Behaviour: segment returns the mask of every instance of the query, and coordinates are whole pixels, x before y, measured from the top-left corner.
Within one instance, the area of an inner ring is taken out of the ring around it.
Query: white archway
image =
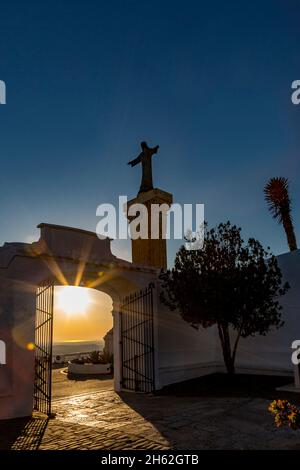
[[[114,351],[115,371],[114,378],[115,390],[121,390],[120,305],[123,297],[146,286],[157,277],[157,270],[138,266],[115,257],[110,250],[110,240],[99,240],[94,233],[76,229],[47,224],[40,224],[41,236],[39,241],[31,244],[5,244],[0,251],[0,298],[3,311],[0,320],[7,351],[7,367],[0,369],[0,415],[0,419],[30,415],[32,411],[35,353],[29,346],[35,341],[35,313],[37,288],[47,279],[51,279],[54,285],[75,285],[95,288],[104,292],[111,296],[113,305]]]

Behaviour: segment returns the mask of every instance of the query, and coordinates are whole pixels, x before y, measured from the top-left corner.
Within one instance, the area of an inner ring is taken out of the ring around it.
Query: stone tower
[[[166,221],[167,213],[173,201],[173,195],[158,188],[144,192],[140,192],[137,197],[127,202],[127,217],[130,222],[136,218],[128,214],[133,205],[138,204],[144,205],[147,210],[148,239],[141,238],[131,239],[132,247],[132,259],[133,263],[154,267],[166,269],[167,267]]]

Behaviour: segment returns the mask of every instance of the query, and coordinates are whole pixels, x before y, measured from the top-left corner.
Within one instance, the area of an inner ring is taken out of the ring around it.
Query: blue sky
[[[26,241],[38,236],[36,226],[40,221],[96,230],[96,206],[103,202],[117,203],[118,195],[136,196],[140,182],[140,169],[125,165],[138,153],[141,139],[161,147],[153,162],[155,186],[173,193],[175,203],[205,203],[206,218],[210,225],[229,219],[242,227],[244,236],[254,236],[277,253],[288,251],[284,231],[269,215],[263,197],[263,186],[270,176],[285,176],[290,179],[296,232],[300,238],[300,190],[299,179],[300,107],[291,103],[291,82],[300,78],[300,47],[299,4],[296,0],[208,1],[68,1],[5,1],[1,5],[0,54],[0,79],[5,80],[7,88],[7,104],[0,107],[0,151],[1,158],[0,241]],[[117,254],[128,256],[128,243],[113,246]],[[171,242],[169,252],[171,262],[179,242]]]

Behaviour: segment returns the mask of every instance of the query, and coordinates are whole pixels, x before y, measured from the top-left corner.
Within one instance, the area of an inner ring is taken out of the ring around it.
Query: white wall
[[[45,238],[31,245],[23,244],[6,244],[0,251],[0,340],[6,341],[7,359],[6,364],[0,366],[0,419],[28,416],[32,413],[34,378],[34,364],[35,352],[28,349],[27,344],[35,342],[35,316],[36,290],[40,282],[56,275],[57,284],[61,284],[60,280],[62,276],[72,284],[84,260],[85,266],[82,279],[96,281],[93,287],[105,292],[113,298],[114,335],[115,389],[120,390],[120,339],[119,302],[122,296],[146,286],[156,275],[157,271],[135,266],[125,261],[119,260],[113,256],[109,259],[109,246],[105,240],[102,248],[101,240],[95,239],[95,248],[87,251],[82,248],[90,245],[91,234],[87,233],[87,241],[83,231],[79,230],[63,228],[49,226],[43,228]],[[49,244],[53,244],[52,249],[56,253],[56,258],[47,253]]]
[[[218,344],[216,340],[217,336],[217,331],[215,326],[207,329],[199,328],[199,330],[194,329],[183,320],[178,311],[171,311],[158,300],[157,313],[157,348],[158,352],[157,356],[158,370],[157,388],[160,388],[168,384],[190,379],[215,372],[217,364],[220,362]],[[159,292],[159,286],[157,288]]]
[[[26,416],[31,414],[32,406],[33,385],[34,373],[34,352],[27,349],[27,344],[34,341],[35,307],[35,290],[31,286],[21,282],[10,280],[10,283],[1,282],[0,296],[1,300],[0,327],[0,337],[5,341],[7,348],[7,360],[6,365],[0,367],[0,418],[4,419],[14,416]]]

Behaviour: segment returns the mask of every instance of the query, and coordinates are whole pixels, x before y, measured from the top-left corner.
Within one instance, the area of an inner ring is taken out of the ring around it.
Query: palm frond
[[[291,201],[289,195],[289,182],[287,178],[281,177],[273,177],[266,184],[264,189],[265,199],[268,205],[269,210],[272,214],[273,218],[277,219],[280,224],[286,216],[290,216],[291,208]]]

